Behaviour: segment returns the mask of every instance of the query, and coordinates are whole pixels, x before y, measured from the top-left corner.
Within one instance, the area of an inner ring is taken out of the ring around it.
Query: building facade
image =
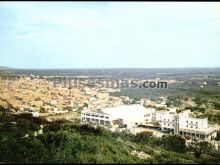
[[[208,118],[198,118],[192,117],[190,109],[180,113],[176,113],[176,109],[172,108],[168,110],[163,110],[157,111],[153,108],[146,108],[139,104],[132,105],[124,105],[116,107],[107,108],[103,108],[101,112],[97,112],[85,110],[81,112],[81,122],[89,122],[107,126],[110,127],[114,125],[119,125],[126,124],[129,129],[133,128],[133,126],[142,125],[147,125],[151,123],[155,122],[159,123],[163,131],[167,131],[175,135],[188,136],[192,138],[211,139],[217,137],[217,129],[213,126],[208,124]]]

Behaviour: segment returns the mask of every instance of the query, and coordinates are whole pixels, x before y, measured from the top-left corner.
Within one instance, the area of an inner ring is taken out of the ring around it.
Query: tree
[[[179,136],[169,136],[171,135],[165,136],[165,134],[162,138],[162,144],[164,147],[166,149],[177,152],[184,152],[182,153],[186,152],[186,150],[185,139]]]
[[[0,106],[0,114],[4,115],[9,113],[10,112],[10,108],[5,108],[2,106]]]

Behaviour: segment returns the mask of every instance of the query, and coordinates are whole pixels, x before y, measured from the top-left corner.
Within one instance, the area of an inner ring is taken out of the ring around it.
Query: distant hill
[[[11,70],[16,68],[14,68],[2,66],[0,66],[0,70]]]

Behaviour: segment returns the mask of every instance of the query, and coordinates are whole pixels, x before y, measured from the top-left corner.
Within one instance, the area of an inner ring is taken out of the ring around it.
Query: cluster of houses
[[[17,79],[1,80],[0,87],[0,105],[7,105],[11,107],[14,111],[19,113],[28,112],[45,113],[49,113],[60,114],[85,109],[83,108],[96,109],[111,106],[118,106],[122,104],[121,98],[117,97],[110,96],[106,88],[90,88],[83,86],[78,88],[74,88],[70,89],[66,88],[61,84],[59,84],[54,87],[53,82],[46,79],[41,79],[34,77],[25,76]]]

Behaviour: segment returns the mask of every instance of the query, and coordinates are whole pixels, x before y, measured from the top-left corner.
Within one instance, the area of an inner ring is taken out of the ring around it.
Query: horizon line
[[[13,70],[66,70],[70,69],[81,70],[86,69],[90,70],[99,69],[217,69],[219,68],[220,70],[220,66],[218,67],[100,67],[88,68],[90,67],[86,68],[87,67],[81,68],[23,68],[3,66],[0,66],[0,70],[8,70],[6,69]]]

